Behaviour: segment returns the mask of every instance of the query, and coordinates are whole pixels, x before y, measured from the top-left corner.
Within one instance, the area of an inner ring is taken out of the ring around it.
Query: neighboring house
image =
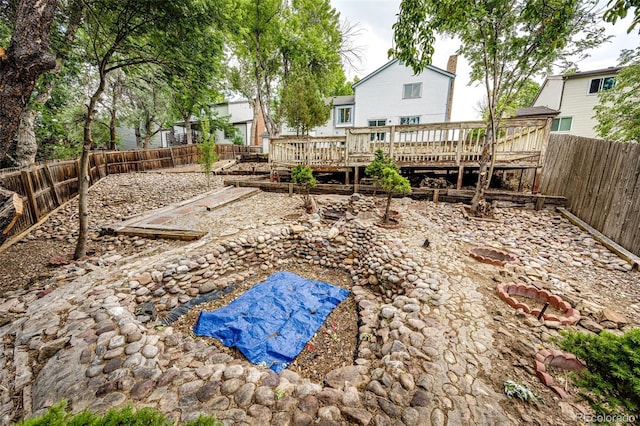
[[[370,127],[445,122],[450,120],[456,65],[456,56],[451,56],[446,70],[429,65],[420,75],[415,75],[411,69],[398,60],[392,60],[353,85],[354,95],[333,97],[328,100],[332,103],[329,120],[324,125],[317,127],[310,133],[316,136],[341,136],[345,134],[345,129],[352,127]],[[295,132],[289,129],[282,133],[290,134]]]
[[[244,100],[229,101],[218,104],[213,108],[219,117],[228,117],[230,123],[235,127],[238,138],[242,141],[242,145],[259,145],[261,141],[259,137],[252,141],[252,136],[259,135],[264,132],[264,125],[261,120],[256,133],[253,124],[253,111],[251,106],[248,101]],[[233,143],[233,135],[221,130],[216,130],[216,143]]]
[[[133,128],[123,127],[117,127],[116,132],[120,139],[120,144],[118,148],[120,150],[133,150],[138,148],[135,135],[135,132]],[[157,132],[151,139],[151,143],[150,148],[159,148],[168,146],[168,142],[166,137],[165,132]]]
[[[620,68],[615,66],[604,69],[574,73],[564,76],[560,75],[550,76],[546,79],[533,103],[533,107],[546,107],[551,110],[557,111],[557,117],[552,120],[552,132],[565,133],[586,137],[596,137],[596,132],[594,128],[597,123],[594,117],[595,113],[594,108],[599,102],[598,92],[612,88],[615,84],[615,77]]]
[[[214,113],[221,118],[227,118],[236,130],[237,139],[244,145],[261,145],[265,126],[261,114],[258,114],[258,125],[257,129],[254,128],[253,113],[250,103],[244,99],[227,101],[215,105],[213,108]],[[162,132],[162,141],[169,141],[169,145],[178,145],[186,143],[185,138],[186,130],[184,122],[179,122],[171,128]],[[221,130],[215,130],[215,137],[216,143],[227,144],[233,144],[234,135],[228,132]],[[200,128],[198,117],[191,117],[192,140],[195,142],[198,136]]]

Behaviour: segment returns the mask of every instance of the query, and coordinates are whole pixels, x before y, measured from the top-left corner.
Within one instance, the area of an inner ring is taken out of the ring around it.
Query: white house
[[[238,136],[242,142],[242,145],[250,145],[250,142],[253,129],[253,112],[248,100],[237,100],[235,101],[229,101],[215,105],[214,110],[219,117],[228,117],[229,121],[235,128]],[[226,132],[218,129],[215,134],[216,141],[219,143],[233,143],[232,136]]]
[[[609,68],[590,71],[578,72],[572,74],[549,76],[543,84],[533,103],[533,107],[546,107],[552,110],[558,111],[558,116],[552,120],[552,132],[565,133],[586,137],[597,137],[594,128],[597,122],[594,117],[595,113],[594,108],[599,102],[598,92],[612,88],[615,83],[615,77],[620,68],[615,66]]]
[[[456,56],[451,56],[446,70],[429,65],[422,73],[415,75],[412,70],[397,59],[389,62],[353,85],[354,96],[340,96],[331,98],[332,108],[328,122],[314,129],[315,136],[340,136],[345,134],[345,129],[351,127],[361,127],[445,122],[450,120],[456,65]]]

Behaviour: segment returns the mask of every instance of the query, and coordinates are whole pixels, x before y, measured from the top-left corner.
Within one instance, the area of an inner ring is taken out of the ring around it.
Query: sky
[[[346,20],[351,24],[358,24],[359,33],[352,44],[361,47],[364,59],[357,69],[345,69],[349,81],[356,75],[361,78],[374,71],[389,61],[387,53],[392,44],[393,33],[392,26],[395,22],[401,0],[331,0],[332,6],[339,12],[342,20]],[[602,21],[602,25],[608,34],[613,36],[611,41],[589,52],[590,57],[578,63],[579,71],[585,71],[617,66],[619,54],[622,49],[632,49],[640,45],[640,37],[636,28],[631,34],[627,34],[627,29],[631,21],[630,16],[614,25]],[[479,119],[480,115],[477,111],[477,105],[484,97],[484,87],[477,84],[469,86],[469,66],[464,58],[459,57],[457,68],[453,102],[452,121],[461,121]],[[453,39],[439,39],[436,43],[432,65],[446,70],[447,58],[456,52],[458,45]],[[608,1],[600,1],[604,8]]]

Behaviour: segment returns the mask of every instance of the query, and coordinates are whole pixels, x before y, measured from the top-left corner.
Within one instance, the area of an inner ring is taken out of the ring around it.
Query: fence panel
[[[640,143],[624,143],[566,135],[551,135],[544,165],[541,192],[550,195],[559,195],[567,198],[569,210],[594,228],[635,254],[640,256]]]
[[[79,164],[77,159],[38,163],[25,170],[10,169],[0,170],[0,186],[16,193],[22,197],[24,202],[24,213],[9,232],[9,236],[17,235],[42,220],[49,213],[78,194],[78,176]],[[181,165],[196,163],[199,157],[198,147],[194,145],[185,145],[180,147],[124,151],[96,151],[91,153],[89,159],[89,168],[90,184],[95,183],[108,174],[124,173],[173,167]],[[258,147],[236,147],[237,152],[254,152]],[[250,148],[245,151],[242,148]]]

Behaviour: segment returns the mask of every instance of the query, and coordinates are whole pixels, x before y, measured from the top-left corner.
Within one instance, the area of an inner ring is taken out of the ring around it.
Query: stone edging
[[[481,262],[498,266],[503,266],[508,263],[515,264],[519,264],[520,262],[516,256],[510,253],[498,249],[486,247],[474,247],[467,250],[470,256]]]
[[[564,316],[557,316],[543,313],[542,318],[546,321],[556,321],[564,325],[576,325],[581,318],[580,312],[559,296],[552,294],[548,291],[543,289],[539,289],[534,286],[514,283],[507,283],[496,285],[496,292],[500,298],[515,309],[521,309],[526,313],[537,316],[541,313],[541,308],[531,309],[527,304],[520,302],[513,298],[512,295],[525,297],[533,299],[543,303],[548,303],[554,308],[564,313]]]
[[[549,350],[545,349],[536,353],[534,362],[536,374],[542,383],[546,386],[550,388],[562,398],[567,398],[569,395],[564,389],[556,384],[553,378],[546,370],[546,365],[549,364],[550,366],[569,371],[578,371],[586,368],[586,365],[574,355],[570,353],[557,350]]]

